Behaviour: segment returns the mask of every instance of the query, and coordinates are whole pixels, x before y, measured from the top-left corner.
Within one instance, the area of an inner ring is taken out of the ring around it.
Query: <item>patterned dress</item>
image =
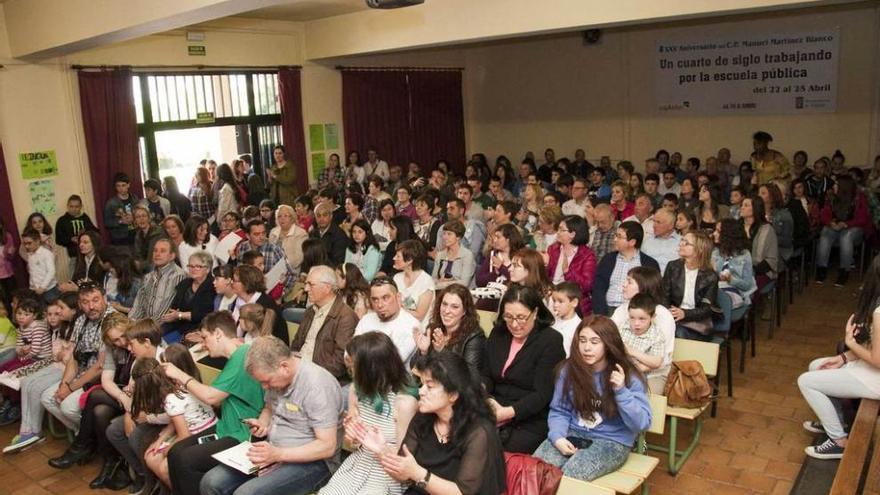
[[[394,480],[384,471],[378,458],[371,452],[360,446],[340,466],[327,484],[320,490],[319,495],[401,495],[404,491],[404,486]],[[368,427],[378,427],[382,434],[387,444],[396,442],[397,435],[396,426],[396,418],[394,414],[394,404],[398,394],[391,392],[384,397],[382,413],[377,413],[371,401],[364,399],[359,399],[357,406],[361,421]]]

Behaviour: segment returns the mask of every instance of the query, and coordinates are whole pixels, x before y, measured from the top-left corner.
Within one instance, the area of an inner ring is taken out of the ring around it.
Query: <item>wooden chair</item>
[[[637,441],[635,452],[630,453],[626,462],[616,471],[589,482],[564,477],[556,495],[574,495],[591,494],[602,495],[620,493],[630,494],[641,488],[642,495],[648,495],[647,479],[659,463],[659,459],[645,455],[646,448],[645,433],[641,433]],[[649,402],[651,406],[652,422],[647,432],[662,435],[665,427],[666,406],[666,397],[659,395],[649,394]]]
[[[300,325],[299,323],[288,322],[286,322],[288,333],[288,344],[290,344],[294,339],[299,329]]]
[[[862,399],[844,451],[844,455],[840,462],[830,491],[830,495],[839,495],[859,493],[868,494],[880,494],[880,422],[878,422],[878,412],[880,412],[880,401],[874,400]],[[873,442],[873,454],[867,458]],[[862,476],[864,472],[868,473],[862,482]]]
[[[702,415],[711,405],[707,404],[698,408],[685,408],[669,406],[666,409],[666,416],[669,420],[669,438],[668,445],[659,445],[647,444],[648,449],[668,453],[668,473],[675,475],[682,467],[698,444],[702,426]],[[717,343],[695,341],[684,339],[675,339],[673,361],[694,360],[700,362],[707,377],[711,379],[717,376],[720,348]],[[695,422],[692,438],[684,450],[678,450],[677,428],[679,419]]]
[[[213,382],[219,375],[221,371],[219,369],[205,365],[201,363],[197,362],[196,364],[201,376],[202,382],[207,385],[211,385]]]
[[[494,326],[498,316],[499,315],[495,312],[484,310],[477,310],[481,327],[487,338],[492,330]]]

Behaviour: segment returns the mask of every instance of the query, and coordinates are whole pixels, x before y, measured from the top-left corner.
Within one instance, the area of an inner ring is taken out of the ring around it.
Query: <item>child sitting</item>
[[[560,468],[566,476],[589,481],[614,471],[625,463],[639,433],[650,426],[651,412],[641,374],[628,359],[616,326],[609,317],[592,315],[581,323],[570,357],[563,362],[557,377],[548,417],[549,434],[533,455]]]
[[[0,303],[0,367],[15,358],[16,354],[15,347],[17,336],[15,327],[10,319],[5,306]]]
[[[42,303],[36,299],[27,298],[19,300],[15,306],[15,316],[18,329],[15,350],[16,356],[0,367],[0,373],[13,371],[52,356],[52,347],[51,336],[44,318]],[[19,394],[17,390],[3,389],[3,394],[9,399],[0,406],[0,426],[13,423],[20,419]]]
[[[551,294],[552,310],[556,318],[553,328],[563,335],[563,347],[567,357],[569,357],[572,341],[581,320],[576,311],[583,296],[580,288],[576,283],[570,282],[562,282],[555,287]]]
[[[633,363],[642,373],[646,373],[649,388],[652,393],[663,395],[669,365],[663,365],[665,349],[665,343],[663,335],[653,322],[656,306],[656,302],[648,294],[637,294],[629,301],[628,310],[628,318],[620,328],[620,334],[629,356]]]
[[[144,454],[145,463],[166,486],[170,488],[167,453],[175,443],[196,434],[208,435],[213,433],[217,419],[212,408],[199,400],[178,385],[165,374],[164,369],[156,359],[148,358],[140,358],[134,363],[131,373],[134,385],[134,393],[132,399],[132,416],[136,417],[142,412],[149,414],[167,413],[171,421],[160,433]],[[197,380],[200,375],[187,348],[180,344],[172,344],[164,351],[163,360],[173,364]]]
[[[241,306],[239,314],[239,329],[244,334],[244,343],[250,343],[259,337],[264,336],[271,335],[274,327],[276,315],[274,311],[254,302]]]

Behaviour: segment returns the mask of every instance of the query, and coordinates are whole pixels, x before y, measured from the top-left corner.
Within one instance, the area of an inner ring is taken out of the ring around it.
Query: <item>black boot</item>
[[[132,480],[129,474],[127,464],[123,462],[117,462],[115,470],[109,479],[105,482],[104,487],[107,489],[116,491],[127,487],[132,484]]]
[[[99,489],[106,488],[114,473],[115,469],[118,463],[116,459],[111,459],[105,458],[100,472],[97,477],[90,482],[89,487],[92,489]]]
[[[94,455],[94,450],[89,447],[79,446],[77,444],[73,444],[60,456],[49,460],[48,463],[51,467],[58,469],[67,469],[76,464],[80,464],[81,465],[90,462]]]
[[[827,275],[827,267],[822,267],[820,266],[816,268],[816,275],[815,282],[818,284],[822,284],[825,282]]]

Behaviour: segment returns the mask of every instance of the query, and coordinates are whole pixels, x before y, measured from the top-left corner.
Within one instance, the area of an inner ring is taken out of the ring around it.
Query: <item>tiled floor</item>
[[[758,356],[754,359],[748,358],[744,375],[735,370],[733,399],[722,397],[716,418],[705,420],[701,444],[678,476],[672,477],[665,470],[665,457],[661,457],[661,464],[649,480],[652,494],[788,494],[803,460],[803,449],[812,437],[800,428],[801,421],[813,418],[797,388],[796,379],[812,358],[832,352],[836,342],[842,338],[843,324],[854,305],[858,281],[851,281],[848,287],[840,289],[812,285],[789,309],[773,340],[767,340],[767,322],[759,322]],[[66,445],[66,441],[51,439],[20,454],[0,456],[0,495],[75,494],[91,494],[88,483],[99,472],[98,462],[59,472],[46,464],[47,459],[61,453]],[[15,433],[15,427],[0,428],[0,443],[6,445]],[[736,343],[734,350],[736,356],[740,347]]]

